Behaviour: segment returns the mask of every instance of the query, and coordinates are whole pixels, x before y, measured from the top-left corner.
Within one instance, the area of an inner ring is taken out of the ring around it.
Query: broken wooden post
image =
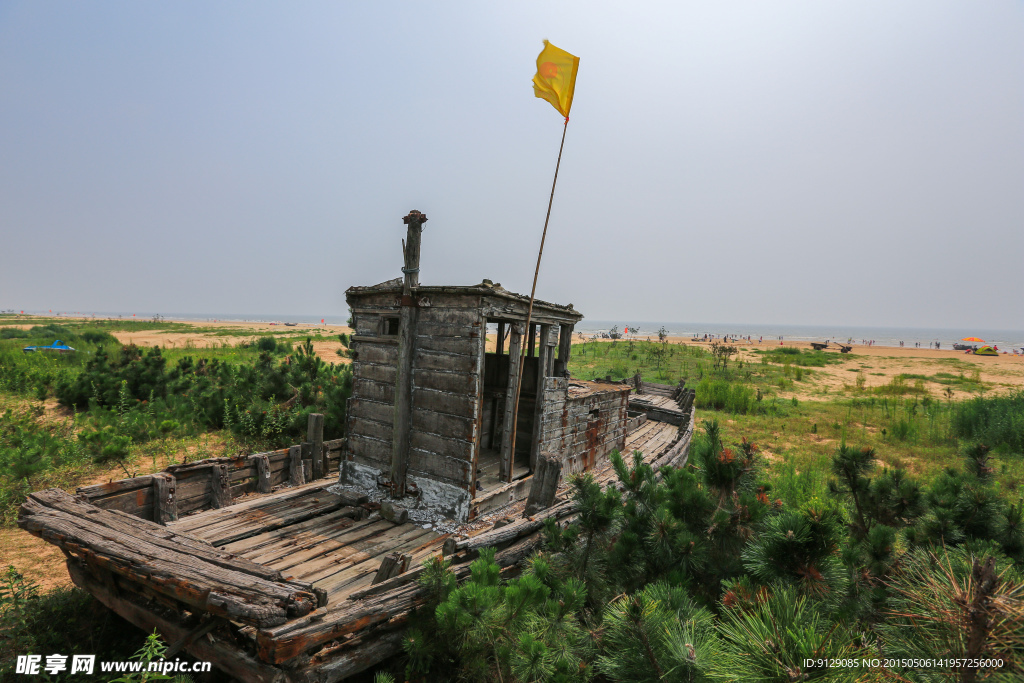
[[[386,501],[381,504],[380,511],[381,517],[386,520],[396,524],[405,524],[408,520],[408,511],[405,507],[398,506],[389,501]]]
[[[558,358],[554,372],[555,376],[563,377],[567,376],[570,356],[571,352],[571,343],[573,326],[568,324],[561,324],[559,327],[558,352]]]
[[[221,464],[213,464],[210,469],[210,503],[212,508],[221,508],[230,505],[232,501],[227,465]]]
[[[323,450],[323,438],[324,418],[323,414],[313,413],[308,416],[307,433],[307,440],[311,445],[311,453],[313,474],[313,479],[320,479],[326,475],[325,460]]]
[[[267,454],[257,454],[250,456],[250,460],[253,464],[256,470],[256,489],[258,493],[268,493],[272,492],[271,475],[269,457]]]
[[[519,381],[519,364],[521,360],[521,343],[524,330],[521,323],[510,323],[510,328],[508,381],[503,422],[503,429],[499,478],[511,482],[514,465],[513,420],[517,419],[515,412]]]
[[[550,347],[548,343],[549,325],[538,325],[538,360],[536,368],[536,396],[530,460],[531,469],[536,469],[539,449],[543,427],[543,409],[544,405],[543,394],[545,387],[545,379],[547,375],[547,360],[550,355]]]
[[[302,450],[300,445],[294,445],[289,448],[289,484],[293,486],[303,485],[305,480],[302,462]]]
[[[412,556],[408,554],[400,554],[396,552],[392,552],[385,556],[374,578],[371,583],[371,585],[377,584],[404,573],[408,568],[411,563]]]
[[[411,434],[412,369],[417,312],[415,294],[419,284],[419,261],[422,226],[428,218],[419,211],[413,210],[402,220],[407,226],[407,241],[404,245],[405,265],[402,270],[405,276],[401,301],[398,353],[393,425],[393,437],[391,467],[391,484],[394,496],[401,497],[405,496]]]
[[[641,374],[638,372],[636,372],[633,378],[634,386],[637,394],[644,394],[644,388]]]
[[[159,524],[165,525],[178,519],[176,495],[176,480],[173,475],[165,473],[158,473],[153,475],[154,497],[155,501],[154,510],[154,521]]]
[[[495,352],[497,356],[503,355],[504,341],[506,334],[506,323],[502,321],[497,322],[496,343],[496,348]]]
[[[537,458],[535,471],[525,509],[526,515],[532,515],[541,510],[550,507],[554,502],[561,479],[562,459],[555,454],[543,454]]]
[[[679,403],[681,410],[684,415],[688,414],[692,409],[695,397],[695,391],[692,389],[684,389],[683,393],[680,398]]]

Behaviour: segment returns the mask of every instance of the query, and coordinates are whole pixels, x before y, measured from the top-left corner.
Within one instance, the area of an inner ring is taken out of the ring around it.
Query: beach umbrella
[[[982,342],[986,341],[982,339],[977,337],[966,337],[968,338],[964,338],[960,341],[975,342]]]

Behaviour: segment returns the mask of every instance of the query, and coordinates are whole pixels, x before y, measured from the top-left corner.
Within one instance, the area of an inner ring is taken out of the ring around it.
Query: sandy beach
[[[319,336],[332,337],[331,341],[313,340],[314,351],[326,362],[348,364],[349,360],[338,356],[337,351],[343,347],[336,337],[341,334],[352,334],[352,329],[344,325],[320,324],[300,324],[289,326],[279,323],[236,321],[174,320],[167,319],[162,322],[185,324],[192,327],[195,331],[169,330],[114,331],[110,333],[123,344],[133,344],[143,347],[160,346],[166,348],[205,348],[237,345],[241,342],[253,339],[258,334],[273,333],[278,337],[296,342],[304,340],[306,336]],[[53,323],[70,322],[87,322],[95,319],[83,317],[62,316],[46,320]],[[16,322],[2,322],[0,326],[28,329],[39,323],[20,324]]]
[[[890,383],[898,375],[932,375],[942,372],[970,378],[976,372],[992,393],[1006,393],[1024,387],[1024,355],[1003,354],[996,356],[979,356],[949,349],[941,349],[854,344],[851,352],[842,356],[843,362],[819,368],[811,368],[806,381],[796,384],[792,390],[780,391],[780,396],[811,400],[828,400],[836,397],[836,392],[855,384],[857,373],[862,373],[866,389]],[[295,326],[264,322],[192,320],[167,320],[191,326],[194,331],[166,330],[117,331],[112,333],[121,343],[172,348],[201,348],[231,345],[268,333],[296,342],[317,335],[332,339],[314,341],[314,351],[328,363],[350,362],[338,356],[337,351],[342,348],[336,335],[353,333],[346,325],[318,324],[299,324]],[[766,340],[761,343],[741,340],[730,343],[738,348],[738,361],[760,362],[755,350],[780,346],[779,340]],[[689,337],[669,336],[667,342],[708,348],[712,342],[694,341]],[[810,350],[811,342],[786,340],[781,345]],[[954,386],[953,399],[965,398],[973,395]],[[488,335],[487,350],[494,351],[494,333]],[[4,326],[29,327],[38,323],[18,324],[15,319]],[[62,316],[52,322],[91,319]],[[936,397],[945,397],[936,386],[930,386],[931,393]],[[635,341],[657,340],[656,336],[640,335]],[[838,347],[832,343],[826,353],[838,353]],[[576,334],[574,341],[590,340],[583,335]],[[609,344],[612,340],[598,340]]]
[[[823,367],[811,368],[810,379],[792,391],[780,392],[783,396],[811,400],[827,400],[835,397],[835,392],[845,387],[854,385],[857,371],[864,375],[866,389],[888,384],[898,375],[931,375],[942,372],[970,377],[977,371],[982,382],[992,385],[991,393],[1007,393],[1024,387],[1024,355],[1002,354],[995,356],[979,356],[949,349],[940,349],[854,344],[850,354],[843,354],[843,362]],[[746,362],[759,362],[757,349],[767,349],[780,346],[779,341],[749,342],[741,340],[729,343],[739,350],[738,358]],[[688,337],[668,337],[671,344],[689,344],[709,349],[711,342],[695,341]],[[784,346],[810,350],[812,343],[800,341],[782,341]],[[972,394],[953,388],[953,399],[969,398]],[[839,353],[838,346],[831,344],[825,353]],[[946,397],[936,389],[932,395]]]

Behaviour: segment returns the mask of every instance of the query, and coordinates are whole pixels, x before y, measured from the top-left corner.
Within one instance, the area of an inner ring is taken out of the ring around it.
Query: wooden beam
[[[76,493],[91,499],[98,498],[122,492],[148,487],[152,485],[152,475],[146,475],[144,476],[113,481],[107,483],[77,488]]]
[[[161,474],[153,475],[154,497],[154,521],[159,524],[164,525],[178,520],[176,492],[176,481],[174,475],[163,473]]]
[[[228,472],[227,465],[223,464],[215,464],[210,467],[210,505],[214,508],[221,508],[230,505],[232,501],[232,497]]]
[[[550,507],[554,502],[561,479],[562,459],[556,454],[549,454],[538,457],[532,483],[527,501],[525,514],[531,515],[543,509]]]
[[[536,365],[536,399],[534,412],[533,431],[531,441],[531,448],[530,463],[531,468],[536,470],[541,438],[541,430],[544,407],[544,381],[547,375],[548,360],[551,354],[548,338],[550,333],[550,326],[541,324],[539,328],[538,343],[538,361]]]
[[[417,323],[416,291],[419,285],[419,260],[422,225],[428,218],[418,211],[411,211],[403,220],[408,227],[407,241],[404,245],[404,281],[402,290],[395,399],[393,415],[393,436],[390,475],[393,496],[402,497],[406,494],[407,474],[409,463],[414,349]]]
[[[163,657],[168,660],[172,658],[183,649],[199,638],[210,632],[220,625],[225,625],[229,623],[225,620],[209,617],[195,628],[169,646]]]
[[[537,328],[537,324],[531,323],[528,334],[527,357],[535,357],[535,351]]]
[[[271,493],[272,489],[270,463],[268,455],[263,454],[250,456],[250,460],[253,462],[256,473],[256,489],[258,493]]]
[[[511,323],[510,330],[508,380],[504,413],[499,478],[510,482],[512,476],[514,457],[512,440],[514,411],[518,389],[519,371],[519,364],[521,357],[521,346],[523,331],[522,324]]]
[[[72,581],[80,588],[87,591],[103,604],[129,622],[150,634],[155,628],[167,642],[178,642],[189,635],[189,630],[179,623],[171,621],[125,598],[112,593],[70,559],[67,564]],[[205,638],[197,638],[183,647],[198,660],[214,662],[218,669],[237,679],[257,683],[281,683],[286,680],[284,673],[279,669],[261,662],[241,649],[224,647],[221,640],[211,642]]]
[[[477,364],[475,370],[477,381],[477,391],[473,399],[474,403],[472,411],[476,421],[475,436],[470,451],[471,473],[468,485],[469,494],[472,499],[476,494],[478,469],[480,465],[479,457],[486,439],[489,447],[491,431],[484,423],[484,403],[486,348],[486,334],[482,334],[477,341],[478,349],[476,356]],[[486,319],[483,326],[486,332]]]
[[[411,563],[412,556],[408,554],[402,554],[395,552],[385,555],[371,585],[377,584],[402,574],[406,571]]]
[[[571,352],[571,348],[573,325],[565,324],[561,324],[560,328],[558,357],[561,365],[561,369],[564,373],[568,368]]]
[[[200,551],[188,546],[196,544],[196,538],[184,537],[178,545],[173,542],[178,533],[162,539],[138,529],[113,513],[79,503],[61,491],[50,490],[31,494],[22,506],[19,526],[59,547],[67,553],[112,574],[127,578],[165,598],[183,603],[190,608],[261,627],[283,624],[290,618],[302,616],[316,608],[315,597],[309,584],[260,578],[268,569],[212,549]],[[162,533],[167,533],[164,527],[144,522]]]
[[[313,413],[308,416],[307,433],[307,440],[311,445],[311,453],[313,473],[313,478],[318,479],[322,478],[326,475],[325,464],[325,460],[323,456],[323,440],[324,418],[323,414]]]
[[[302,450],[300,445],[295,445],[288,448],[289,466],[289,484],[292,486],[300,486],[305,484],[305,480],[302,461]]]

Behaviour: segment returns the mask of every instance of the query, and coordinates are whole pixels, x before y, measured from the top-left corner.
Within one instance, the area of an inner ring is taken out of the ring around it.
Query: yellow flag
[[[545,39],[543,49],[537,59],[537,73],[533,79],[535,96],[547,100],[564,116],[568,118],[573,99],[576,76],[579,62],[579,58],[553,45]]]

